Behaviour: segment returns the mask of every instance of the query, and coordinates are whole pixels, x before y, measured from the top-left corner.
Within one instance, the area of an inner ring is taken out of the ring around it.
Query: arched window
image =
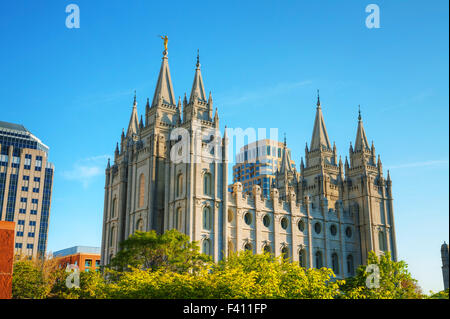
[[[336,236],[337,232],[337,228],[335,224],[332,224],[330,227],[330,232],[332,236]]]
[[[139,218],[137,222],[136,223],[136,231],[143,231],[144,229],[144,223],[142,219],[143,218]]]
[[[383,231],[381,231],[378,233],[379,241],[379,248],[381,251],[385,251],[387,250],[386,245],[386,240],[385,235]]]
[[[272,251],[270,245],[266,244],[268,245],[265,245],[263,249],[264,253],[269,253],[269,255]]]
[[[110,213],[110,217],[113,218],[116,216],[117,202],[117,198],[114,198],[112,202],[111,212]]]
[[[234,218],[234,214],[233,210],[229,209],[228,212],[228,222],[230,223],[232,222]]]
[[[270,218],[268,214],[266,214],[263,218],[263,223],[265,227],[269,227],[270,225]]]
[[[178,229],[176,230],[181,231],[182,219],[182,208],[180,207],[176,210],[175,219],[175,229]]]
[[[204,207],[203,210],[203,228],[206,230],[210,230],[211,226],[211,219],[210,208],[208,207]]]
[[[289,248],[285,246],[285,247],[282,248],[281,252],[282,258],[287,259],[289,258]]]
[[[110,247],[114,245],[115,239],[115,228],[113,225],[110,230]]]
[[[306,254],[305,249],[301,249],[299,253],[299,263],[301,267],[306,268]]]
[[[353,257],[352,255],[348,255],[347,258],[347,273],[351,275],[354,275],[354,266]]]
[[[347,237],[350,238],[352,237],[352,229],[351,227],[347,227],[345,231]]]
[[[232,241],[230,239],[228,242],[228,256],[230,256],[234,251],[234,245]]]
[[[332,256],[332,269],[335,274],[339,274],[339,259],[337,254],[335,253],[333,253]]]
[[[288,228],[289,222],[287,218],[285,217],[284,216],[281,220],[281,227],[286,230]]]
[[[323,262],[322,253],[321,251],[317,251],[315,255],[315,265],[317,269],[318,267],[318,269],[323,267]]]
[[[315,232],[318,234],[320,234],[321,230],[321,224],[318,222],[316,222],[314,226]]]
[[[139,207],[143,207],[144,206],[145,192],[145,177],[143,173],[142,173],[139,178]]]
[[[211,195],[211,174],[207,173],[205,173],[203,179],[203,185],[204,195]]]
[[[203,254],[207,255],[211,255],[210,243],[209,239],[204,239],[203,242],[203,247],[202,251],[203,249]]]
[[[182,195],[183,191],[183,176],[182,174],[178,174],[177,178],[176,189],[176,196],[178,197]]]
[[[305,228],[305,225],[303,220],[300,220],[298,223],[298,229],[301,231],[299,232],[304,232]]]
[[[244,220],[247,225],[251,225],[252,223],[252,214],[249,212],[247,212],[244,216]]]
[[[253,251],[253,248],[251,244],[250,243],[246,243],[244,247],[244,250],[247,251]]]

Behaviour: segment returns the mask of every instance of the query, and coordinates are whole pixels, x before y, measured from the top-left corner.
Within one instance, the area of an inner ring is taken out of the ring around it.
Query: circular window
[[[232,222],[234,217],[234,214],[232,210],[229,210],[228,213],[228,222]]]
[[[305,228],[305,225],[303,220],[300,220],[298,223],[298,229],[302,232],[304,232]]]
[[[316,233],[319,234],[320,234],[321,230],[321,225],[318,221],[316,224],[315,222],[314,228]]]
[[[247,225],[251,225],[252,221],[252,217],[251,213],[247,212],[244,216],[244,220]]]
[[[288,219],[285,217],[283,217],[281,221],[281,225],[283,229],[287,229],[288,227]]]
[[[336,224],[335,226],[334,224],[330,226],[330,231],[333,236],[335,236],[337,233],[337,229]]]
[[[263,218],[263,223],[265,227],[269,227],[270,225],[270,217],[267,215],[266,214]]]
[[[351,227],[347,227],[345,231],[346,235],[348,238],[352,237],[352,231]]]

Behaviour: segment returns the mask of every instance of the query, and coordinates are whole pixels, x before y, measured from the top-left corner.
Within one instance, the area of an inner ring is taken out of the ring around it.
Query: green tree
[[[367,260],[367,265],[375,264],[379,271],[379,287],[369,288],[366,282],[369,276],[374,277],[374,273],[366,271],[367,266],[361,265],[357,270],[355,277],[347,279],[345,285],[341,288],[342,293],[339,297],[346,298],[377,299],[414,299],[423,297],[421,290],[417,283],[417,280],[413,279],[408,270],[407,264],[403,261],[396,262],[392,260],[389,251],[379,256],[378,256],[371,250]]]
[[[58,279],[55,283],[53,287],[51,292],[50,297],[54,298],[67,299],[102,299],[107,298],[107,285],[105,280],[102,274],[98,272],[83,272],[79,273],[80,279],[79,283],[80,287],[78,288],[68,288],[66,285],[66,281],[68,274],[64,269],[60,269],[58,275]]]
[[[43,271],[31,260],[19,260],[14,263],[13,269],[12,288],[12,292],[13,298],[18,299],[42,299],[46,297],[48,292],[48,287],[45,280]]]
[[[162,269],[175,272],[198,271],[204,264],[209,262],[211,258],[200,253],[198,244],[190,241],[188,236],[175,230],[170,230],[159,236],[155,231],[144,232],[138,231],[121,243],[121,249],[113,259],[109,267],[119,271],[127,270],[129,267],[154,271]]]
[[[275,258],[268,253],[255,255],[248,251],[237,254],[233,254],[226,260],[220,263],[218,267],[223,273],[232,272],[238,272],[242,271],[245,275],[250,275],[254,278],[254,282],[250,298],[278,298],[309,299],[314,298],[327,299],[332,298],[339,293],[339,285],[343,285],[343,281],[336,281],[335,276],[332,270],[327,268],[315,269],[316,268],[306,269],[295,263],[281,257]]]
[[[430,291],[430,296],[428,296],[428,299],[449,299],[449,289],[445,290],[443,290],[436,293],[435,293],[432,291]]]
[[[51,290],[57,279],[57,274],[58,264],[56,260],[46,255],[35,258],[31,258],[27,256],[22,256],[18,255],[15,259],[13,267],[13,298],[26,299],[32,298],[35,299],[47,298],[49,295]]]
[[[175,298],[194,299],[199,298],[204,299],[211,298],[216,299],[249,298],[332,298],[339,293],[339,286],[343,282],[334,280],[334,273],[328,268],[306,270],[295,263],[286,262],[280,258],[273,258],[269,254],[255,255],[249,252],[242,252],[238,255],[234,255],[218,264],[205,264],[196,272],[176,272],[160,269],[155,271],[133,268],[114,279],[108,286],[108,298]]]

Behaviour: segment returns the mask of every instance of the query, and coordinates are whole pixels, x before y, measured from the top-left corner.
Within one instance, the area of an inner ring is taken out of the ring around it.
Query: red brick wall
[[[75,261],[76,262],[79,268],[80,272],[83,272],[89,269],[89,271],[94,271],[98,268],[96,266],[95,268],[96,262],[97,261],[101,262],[100,261],[100,255],[83,253],[77,253],[77,254],[65,256],[63,257],[56,257],[59,265],[64,268],[69,264],[75,264]],[[85,267],[85,265],[86,259],[90,259],[92,263],[92,267]]]
[[[13,269],[14,247],[14,240],[15,222],[10,222],[0,221],[0,299],[10,299],[12,296],[12,273]]]

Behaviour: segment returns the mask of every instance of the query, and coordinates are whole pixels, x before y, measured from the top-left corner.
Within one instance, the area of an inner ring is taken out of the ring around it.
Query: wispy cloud
[[[122,101],[125,97],[129,97],[131,103],[134,92],[136,89],[137,93],[138,101],[143,101],[149,96],[143,96],[138,93],[144,91],[152,84],[149,82],[143,82],[145,83],[140,83],[138,87],[132,88],[123,89],[115,91],[97,93],[85,96],[80,96],[75,98],[74,103],[76,105],[80,105],[83,107],[90,107],[94,105],[107,105],[114,102]]]
[[[398,102],[391,105],[387,107],[382,107],[378,110],[381,112],[390,111],[394,109],[400,109],[405,108],[418,103],[423,103],[427,99],[433,96],[434,95],[434,91],[433,90],[428,88],[418,92],[418,93],[414,95],[407,98],[404,98]]]
[[[408,163],[401,164],[388,166],[389,165],[385,166],[390,169],[406,168],[419,167],[438,166],[443,165],[447,165],[449,164],[449,160],[447,159],[445,160],[433,160],[420,162]]]
[[[243,94],[236,96],[229,95],[225,98],[221,100],[221,105],[238,105],[252,101],[260,100],[279,95],[281,94],[300,87],[308,85],[312,83],[309,79],[304,81],[287,83],[281,83],[274,85],[276,86],[262,88],[257,90],[247,92]]]
[[[74,181],[81,182],[84,188],[87,188],[92,181],[99,176],[104,174],[105,164],[110,155],[97,155],[99,156],[94,156],[83,159],[76,162],[71,170],[63,171],[61,174],[65,179]]]

